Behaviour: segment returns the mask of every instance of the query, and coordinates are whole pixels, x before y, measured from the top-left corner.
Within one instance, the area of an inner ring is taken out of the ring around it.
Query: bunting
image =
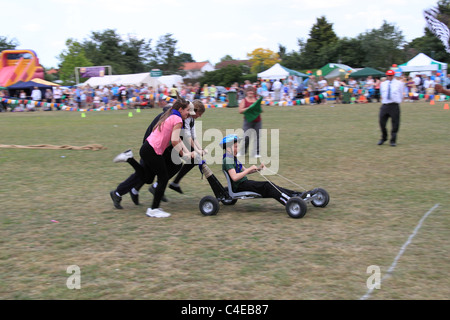
[[[65,105],[64,103],[56,104],[58,103],[51,103],[20,99],[5,98],[1,98],[1,101],[13,106],[21,104],[28,105],[32,105],[37,107],[54,108],[66,111],[79,111],[83,112],[90,111],[121,110],[126,110],[130,104],[142,101],[145,99],[152,99],[156,98],[167,101],[168,103],[172,103],[177,100],[173,98],[162,94],[155,95],[151,94],[133,97],[123,102],[111,107],[105,106],[94,108],[82,108]],[[334,89],[313,96],[297,99],[282,101],[261,100],[261,105],[276,106],[284,106],[307,105],[312,104],[320,100],[334,97]],[[409,93],[408,96],[429,99],[435,99],[438,97],[439,101],[448,100],[450,97],[445,95],[433,95],[414,93]],[[338,89],[343,92],[347,92],[362,95],[368,95],[368,90],[362,89],[356,89],[342,86]],[[205,108],[226,108],[228,103],[221,103],[219,104],[205,104]]]

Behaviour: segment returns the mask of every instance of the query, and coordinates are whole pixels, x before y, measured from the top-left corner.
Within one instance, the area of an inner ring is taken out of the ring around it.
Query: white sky
[[[140,39],[152,39],[153,46],[161,36],[171,32],[178,43],[178,51],[190,53],[197,62],[209,60],[213,65],[227,54],[236,59],[247,59],[247,54],[257,48],[264,48],[278,52],[278,44],[285,46],[288,52],[298,50],[297,39],[302,38],[306,40],[313,25],[319,16],[325,16],[338,37],[352,37],[374,28],[379,28],[384,20],[395,25],[401,30],[407,41],[424,35],[425,21],[423,15],[424,10],[437,5],[438,0],[379,0],[373,1],[351,0],[280,0],[190,0],[60,0],[18,0],[14,1],[2,1],[2,12],[0,22],[0,35],[10,40],[14,38],[20,43],[17,49],[31,49],[36,51],[42,65],[47,68],[57,67],[59,61],[56,57],[66,48],[65,42],[69,37],[80,41],[90,38],[92,31],[100,32],[109,29],[114,29],[122,36],[132,35]]]

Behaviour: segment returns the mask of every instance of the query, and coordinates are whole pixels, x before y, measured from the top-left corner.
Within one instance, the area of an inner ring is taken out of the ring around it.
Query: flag
[[[447,53],[450,53],[450,47],[449,43],[450,39],[450,32],[448,26],[443,23],[437,19],[438,14],[440,13],[438,8],[431,8],[424,11],[424,16],[427,23],[427,27],[443,44]]]
[[[253,121],[259,116],[262,111],[261,104],[263,98],[261,96],[259,99],[244,111],[244,114],[245,118],[248,122],[252,122]]]

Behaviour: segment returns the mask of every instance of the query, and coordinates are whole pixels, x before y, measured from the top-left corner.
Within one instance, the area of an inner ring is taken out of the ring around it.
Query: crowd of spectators
[[[24,89],[15,93],[15,97],[10,97],[7,90],[0,90],[0,111],[11,111],[60,110],[62,106],[84,109],[110,108],[117,106],[128,108],[152,108],[161,106],[160,97],[171,97],[176,98],[177,94],[189,100],[200,99],[206,104],[228,103],[228,97],[227,92],[234,91],[238,101],[244,98],[246,86],[255,86],[258,96],[262,96],[266,103],[270,104],[278,102],[290,102],[300,99],[320,96],[321,98],[312,100],[311,104],[327,103],[328,99],[336,103],[361,103],[380,102],[379,88],[384,77],[379,78],[370,76],[364,79],[344,78],[326,79],[322,76],[318,77],[312,75],[305,79],[297,79],[291,76],[286,79],[262,80],[252,83],[247,80],[243,84],[235,83],[228,88],[217,87],[213,84],[188,83],[169,86],[163,85],[155,88],[147,85],[117,85],[94,87],[88,85],[71,87],[55,87],[39,93],[36,87],[28,96]],[[400,78],[405,84],[405,91],[404,96],[406,101],[416,101],[423,97],[427,100],[431,99],[435,93],[434,86],[438,83],[450,89],[450,77],[430,76],[423,74],[417,74],[413,76],[401,76]],[[15,98],[21,100],[19,104],[9,104],[2,98]],[[34,101],[44,102],[39,107]],[[53,104],[49,106],[45,102]]]

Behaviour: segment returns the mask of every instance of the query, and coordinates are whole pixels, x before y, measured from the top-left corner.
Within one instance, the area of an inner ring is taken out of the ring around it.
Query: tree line
[[[223,69],[207,73],[203,79],[198,79],[203,83],[211,83],[228,86],[235,82],[242,82],[247,79],[252,80],[256,78],[256,74],[279,62],[285,67],[303,72],[320,68],[330,62],[341,63],[356,68],[370,67],[384,71],[394,64],[398,64],[408,60],[421,52],[436,60],[450,63],[450,58],[440,40],[425,28],[424,35],[407,43],[402,32],[395,24],[384,21],[380,28],[365,31],[353,38],[338,37],[333,29],[333,24],[329,22],[325,16],[320,16],[311,28],[307,39],[297,39],[298,49],[288,52],[285,46],[278,44],[278,53],[267,49],[258,48],[247,55],[252,64],[251,70],[247,65],[229,66]],[[159,68],[165,74],[184,74],[180,68],[184,62],[195,62],[191,54],[179,51],[175,37],[170,33],[161,36],[153,45],[153,39],[140,39],[132,36],[122,37],[114,28],[92,32],[89,38],[82,41],[70,38],[66,40],[66,48],[59,54],[58,77],[67,85],[75,82],[74,67],[104,66],[110,65],[114,74],[142,73]],[[450,0],[439,0],[437,5],[441,13],[438,19],[450,26]],[[19,45],[17,40],[0,36],[0,50],[13,49]],[[226,55],[220,60],[234,60],[230,55]]]

